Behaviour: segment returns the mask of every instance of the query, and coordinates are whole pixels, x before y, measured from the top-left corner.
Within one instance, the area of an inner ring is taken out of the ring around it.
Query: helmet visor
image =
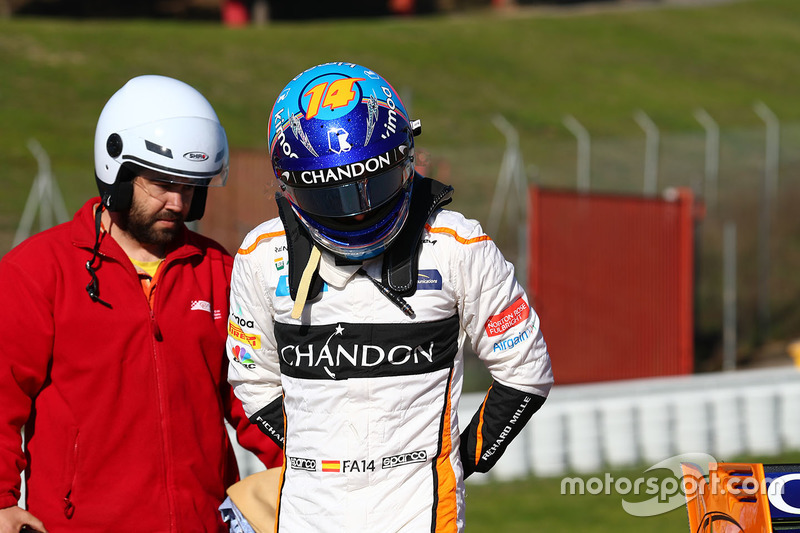
[[[154,171],[162,175],[162,181],[172,176],[176,182],[186,183],[196,186],[223,186],[226,182],[229,166],[229,158],[227,140],[224,130],[217,121],[198,117],[178,117],[145,124],[118,132],[120,155],[115,158],[121,163],[133,165]]]
[[[372,210],[388,201],[407,184],[413,172],[413,166],[409,164],[401,164],[381,174],[365,179],[328,187],[297,187],[285,184],[287,196],[302,210],[313,215],[328,217],[341,217],[357,215]]]
[[[408,216],[411,193],[411,183],[409,188],[396,196],[396,201],[389,201],[379,211],[384,211],[371,218],[366,226],[351,224],[351,229],[347,229],[343,226],[331,227],[330,223],[333,219],[318,220],[299,210],[294,208],[302,223],[306,226],[315,242],[337,255],[352,260],[362,260],[377,256],[385,250],[399,234],[403,227]]]
[[[204,187],[212,186],[213,178],[191,178],[183,176],[179,176],[153,170],[137,165],[126,163],[124,166],[129,169],[131,176],[146,178],[147,180],[170,184],[184,185]]]

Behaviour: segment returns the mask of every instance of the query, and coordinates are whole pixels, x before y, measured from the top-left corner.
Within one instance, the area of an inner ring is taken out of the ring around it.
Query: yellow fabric
[[[139,261],[129,257],[136,268],[143,291],[152,310],[153,302],[154,289],[158,278],[160,266],[162,265],[164,260],[162,259],[150,262]]]
[[[311,251],[310,257],[302,275],[294,307],[291,314],[292,318],[299,319],[307,299],[308,292],[312,277],[320,261],[321,255],[320,249],[314,246]]]
[[[250,475],[228,488],[226,492],[256,533],[272,533],[275,528],[278,498],[279,496],[282,467],[276,467]]]
[[[154,278],[159,265],[164,259],[160,259],[155,261],[140,261],[130,258],[132,262],[137,268],[137,270],[142,270],[151,277],[149,278]]]

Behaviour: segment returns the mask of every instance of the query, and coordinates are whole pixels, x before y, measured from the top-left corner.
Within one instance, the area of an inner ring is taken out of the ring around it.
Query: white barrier
[[[587,473],[639,464],[651,465],[679,453],[705,452],[723,462],[742,454],[768,457],[785,451],[800,449],[800,373],[793,365],[775,368],[579,385],[556,386],[545,404],[508,449],[489,474],[472,476],[469,481],[478,483],[493,479],[505,480],[530,476],[554,477],[571,472]],[[483,400],[483,394],[466,394],[462,399],[459,409],[459,426],[465,427]],[[237,455],[244,475],[264,468],[252,455],[237,447]]]
[[[638,448],[636,431],[637,427],[634,406],[624,399],[615,398],[601,402],[598,407],[601,418],[600,440],[604,458],[608,465],[615,467],[621,467],[630,466],[636,463],[638,459]]]

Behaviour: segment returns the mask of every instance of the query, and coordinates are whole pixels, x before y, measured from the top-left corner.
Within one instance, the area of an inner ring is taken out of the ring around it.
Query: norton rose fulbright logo
[[[530,307],[520,296],[516,301],[499,314],[491,316],[485,325],[485,330],[488,336],[492,337],[502,334],[529,317],[530,313]]]

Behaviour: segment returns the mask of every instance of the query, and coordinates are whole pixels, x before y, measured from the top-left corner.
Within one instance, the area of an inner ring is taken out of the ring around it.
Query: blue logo
[[[420,290],[442,290],[442,276],[438,270],[432,269],[434,270],[421,270],[418,272],[417,289]]]
[[[288,280],[288,275],[283,275],[279,277],[278,283],[276,289],[276,296],[290,296],[290,290]],[[322,292],[327,292],[328,287],[327,283],[323,283]]]
[[[501,340],[493,344],[493,352],[504,351],[512,348],[518,344],[528,339],[535,329],[534,325],[530,325],[522,332],[512,337]]]
[[[793,524],[800,516],[800,473],[795,465],[769,465],[764,467],[767,486],[767,494],[773,525],[775,520],[782,521],[793,520]]]
[[[290,291],[288,281],[288,276],[284,275],[280,276],[276,290],[276,296],[290,296]]]

